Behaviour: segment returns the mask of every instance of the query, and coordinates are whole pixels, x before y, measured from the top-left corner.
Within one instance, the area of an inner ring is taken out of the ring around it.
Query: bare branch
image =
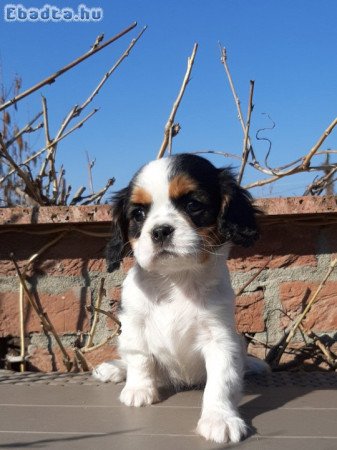
[[[90,159],[88,152],[86,150],[87,164],[89,181],[89,185],[91,193],[92,194],[94,194],[93,180],[92,171],[92,167],[93,169],[95,162],[95,158],[92,162]]]
[[[50,137],[49,126],[48,109],[47,102],[46,98],[42,95],[42,105],[43,109],[44,125],[45,135],[46,145],[49,145],[51,140]]]
[[[110,187],[114,184],[115,180],[115,178],[113,178],[108,180],[104,188],[101,189],[101,190],[94,194],[88,197],[87,200],[82,203],[82,205],[87,205],[95,201],[97,205],[98,204],[99,204],[102,198]]]
[[[158,153],[157,158],[158,159],[162,158],[166,150],[169,143],[170,136],[172,132],[172,127],[174,123],[175,116],[183,96],[186,88],[190,80],[190,76],[193,66],[198,46],[195,42],[192,53],[190,57],[188,57],[187,65],[187,69],[184,77],[183,82],[178,95],[174,103],[166,125],[165,124],[164,137],[161,146]]]
[[[337,124],[337,117],[331,123],[317,142],[308,153],[308,154],[297,160],[292,163],[286,165],[285,168],[292,167],[288,170],[284,170],[284,171],[276,169],[271,170],[264,168],[255,160],[252,165],[256,168],[264,173],[273,175],[272,177],[256,181],[245,186],[244,185],[245,189],[250,189],[254,187],[258,187],[266,185],[278,180],[287,176],[305,172],[321,170],[325,167],[321,166],[311,167],[310,164],[311,159],[318,153],[317,151],[327,137],[332,131]],[[330,167],[332,170],[335,165],[330,165]],[[293,167],[290,166],[297,163],[299,163]],[[329,151],[325,151],[324,153]]]
[[[118,60],[104,76],[94,90],[82,105],[78,107],[76,111],[76,115],[79,115],[84,108],[88,105],[99,92],[105,83],[112,74],[118,67],[124,59],[128,57],[132,49],[141,37],[148,27],[146,25],[141,31],[136,38],[132,39],[128,47]]]
[[[263,270],[265,270],[273,258],[273,256],[270,256],[270,257],[266,263],[244,284],[235,294],[237,296],[238,296],[242,295],[245,290],[260,274]]]
[[[22,170],[20,166],[16,164],[16,163],[12,157],[9,153],[3,140],[1,133],[0,134],[0,153],[9,163],[13,169],[13,172],[17,172],[18,174],[26,184],[27,194],[35,201],[40,204],[43,204],[40,194],[38,190],[36,190],[32,180],[29,174]]]
[[[26,165],[30,162],[38,157],[44,152],[48,150],[49,148],[57,143],[62,140],[70,134],[76,130],[82,127],[84,123],[94,115],[100,109],[94,109],[93,111],[86,116],[69,130],[57,139],[56,138],[51,142],[49,146],[46,146],[32,155],[23,162],[20,166],[25,165]],[[13,169],[4,176],[5,177],[0,178],[0,184],[17,170]]]
[[[30,304],[35,311],[39,318],[44,330],[48,333],[48,331],[52,333],[63,355],[63,361],[68,371],[71,371],[72,365],[70,358],[63,345],[52,323],[45,312],[41,311],[38,305],[29,290],[26,283],[25,276],[22,274],[16,261],[14,258],[14,255],[11,254],[10,256],[14,265],[22,287],[22,288],[28,299]]]
[[[94,312],[94,316],[91,328],[89,334],[88,341],[85,347],[83,348],[88,348],[92,347],[93,343],[94,336],[95,334],[98,321],[98,310],[100,309],[102,300],[106,293],[104,286],[105,278],[101,278],[100,283],[100,285],[98,295],[95,303]]]
[[[221,151],[211,150],[201,150],[192,152],[190,153],[194,154],[212,154],[222,156],[226,158],[231,158],[238,159],[241,161],[242,161],[242,157],[236,154],[233,154]]]
[[[321,146],[324,141],[329,135],[337,124],[337,117],[336,117],[327,128],[322,135],[303,160],[302,166],[304,170],[308,169],[311,160],[313,156]]]
[[[333,271],[337,263],[337,258],[335,258],[330,264],[330,266],[324,278],[317,289],[305,308],[304,310],[296,320],[288,336],[287,335],[286,343],[289,343],[290,341],[294,336],[298,327],[300,326],[316,300],[320,292],[324,286],[328,278],[329,278]]]
[[[136,21],[116,35],[114,36],[104,43],[96,46],[95,48],[92,48],[87,52],[45,79],[41,81],[32,87],[14,97],[8,101],[0,105],[0,111],[18,102],[29,95],[38,90],[45,85],[54,83],[58,77],[93,55],[97,53],[129,32],[136,27],[137,23]]]
[[[43,113],[41,110],[31,121],[30,121],[20,130],[10,139],[5,142],[6,149],[7,148],[11,145],[24,134],[27,133],[31,133],[43,127],[43,123],[38,124],[35,128],[31,126],[36,122],[38,118],[40,118]]]
[[[250,151],[250,147],[248,147],[249,136],[249,132],[251,119],[251,115],[253,108],[253,101],[254,85],[254,81],[250,79],[250,92],[249,96],[248,107],[247,118],[245,127],[244,136],[242,156],[242,162],[240,170],[238,177],[238,184],[241,184],[245,167],[247,163],[248,158]]]
[[[71,206],[74,205],[82,200],[82,195],[86,188],[82,186],[76,192],[73,198],[70,203]]]
[[[332,166],[331,170],[325,175],[317,180],[314,180],[306,189],[303,195],[310,195],[321,194],[324,190],[326,188],[331,185],[333,181],[332,177],[337,171],[337,167]]]
[[[227,61],[227,51],[225,47],[222,47],[221,43],[219,42],[220,51],[221,57],[221,63],[223,64],[229,83],[231,91],[233,95],[237,110],[238,116],[242,129],[243,133],[245,133],[246,126],[245,125],[241,108],[241,104],[238,96],[236,92],[232,78]],[[249,148],[250,146],[250,141],[248,137],[248,141],[247,144]]]

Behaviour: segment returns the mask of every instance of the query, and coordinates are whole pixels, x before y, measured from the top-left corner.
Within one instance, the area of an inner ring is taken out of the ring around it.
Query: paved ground
[[[243,450],[337,450],[337,374],[310,373],[303,374],[276,373],[266,376],[249,378],[246,383],[245,394],[241,406],[241,411],[251,428],[251,436],[237,446],[219,446],[205,441],[193,433],[199,416],[202,392],[198,390],[182,392],[169,396],[160,404],[145,408],[137,409],[124,407],[117,401],[121,387],[110,384],[100,384],[85,374],[74,375],[0,374],[0,449],[33,449],[130,450],[196,450],[226,448],[239,448]]]

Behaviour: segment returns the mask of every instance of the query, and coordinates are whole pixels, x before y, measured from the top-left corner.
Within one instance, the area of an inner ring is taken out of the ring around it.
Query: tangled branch
[[[177,97],[174,103],[170,114],[164,130],[164,137],[160,148],[158,153],[157,158],[158,159],[162,158],[173,136],[178,133],[180,129],[179,125],[174,123],[175,116],[180,104],[186,88],[190,80],[190,76],[193,66],[198,46],[195,42],[192,53],[190,57],[188,57],[187,66],[186,72],[179,92]]]
[[[86,205],[92,203],[99,204],[108,190],[114,184],[115,178],[109,179],[104,187],[96,193],[92,191],[89,195],[83,195],[86,187],[80,187],[71,198],[72,187],[66,183],[64,166],[57,170],[56,165],[56,155],[59,142],[84,125],[99,110],[95,108],[83,118],[70,127],[73,122],[86,110],[110,77],[128,56],[148,27],[144,27],[135,38],[133,38],[124,52],[102,78],[81,104],[72,107],[60,125],[54,137],[50,134],[50,114],[47,99],[42,95],[42,111],[31,121],[5,143],[3,137],[0,141],[1,160],[7,165],[8,169],[5,173],[1,173],[0,184],[0,190],[11,176],[18,176],[22,183],[18,186],[12,183],[17,194],[24,199],[24,203],[39,205],[64,205],[68,204],[75,205],[79,204]],[[102,44],[103,35],[96,39],[95,43],[89,51],[52,75],[21,94],[17,93],[11,100],[3,102],[0,110],[17,103],[21,99],[28,96],[46,84],[53,82],[59,76],[112,43],[133,29],[137,25],[135,23]],[[16,162],[12,155],[12,144],[25,133],[44,127],[45,146],[32,154],[22,162]],[[36,176],[31,169],[30,164],[37,161],[46,152]],[[44,121],[34,128],[32,126],[42,114]]]
[[[24,98],[30,95],[40,89],[45,85],[54,83],[58,77],[65,73],[79,64],[88,58],[97,53],[129,32],[138,25],[136,21],[114,36],[104,43],[92,46],[90,50],[68,64],[43,80],[39,82],[35,85],[0,105],[0,111],[1,111],[17,103]]]
[[[250,80],[250,93],[248,103],[248,110],[246,122],[244,120],[241,107],[241,103],[235,87],[228,63],[228,57],[226,48],[219,43],[220,51],[220,61],[224,68],[237,111],[237,115],[243,132],[243,149],[241,158],[241,165],[238,178],[238,181],[241,185],[245,168],[247,165],[261,173],[270,177],[261,179],[245,185],[246,190],[267,185],[275,182],[285,177],[306,172],[317,172],[324,171],[325,175],[308,187],[303,195],[318,195],[324,191],[334,181],[333,177],[336,172],[337,164],[329,164],[328,167],[321,164],[316,166],[312,165],[312,159],[319,155],[326,154],[331,155],[337,152],[328,150],[319,152],[319,150],[326,139],[331,133],[337,124],[337,117],[332,121],[310,150],[303,156],[294,161],[277,168],[272,168],[268,161],[271,151],[271,141],[267,138],[260,138],[259,133],[266,129],[271,129],[275,127],[275,123],[272,120],[272,127],[268,128],[261,128],[257,133],[257,140],[266,140],[269,144],[264,160],[264,164],[260,163],[255,154],[249,134],[251,118],[251,114],[253,109],[253,96],[254,82]],[[219,154],[222,152],[212,152]],[[211,154],[211,151],[206,152]],[[239,156],[235,155],[236,159]]]

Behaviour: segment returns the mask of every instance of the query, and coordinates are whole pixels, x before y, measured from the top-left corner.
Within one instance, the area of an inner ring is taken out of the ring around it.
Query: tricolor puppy
[[[236,332],[234,317],[234,296],[225,262],[232,244],[251,246],[258,236],[255,219],[256,211],[252,205],[250,195],[237,184],[230,170],[215,168],[207,159],[189,154],[181,154],[151,162],[140,169],[126,188],[117,193],[114,199],[112,237],[107,254],[109,270],[118,268],[122,258],[132,252],[135,258],[135,265],[129,272],[123,284],[120,318],[123,329],[118,341],[121,360],[103,363],[94,370],[94,376],[103,381],[126,382],[120,396],[120,401],[129,406],[149,405],[159,401],[158,386],[169,385],[177,387],[205,385],[201,415],[196,431],[207,439],[217,442],[237,442],[246,434],[246,427],[238,412],[245,358],[240,340]]]

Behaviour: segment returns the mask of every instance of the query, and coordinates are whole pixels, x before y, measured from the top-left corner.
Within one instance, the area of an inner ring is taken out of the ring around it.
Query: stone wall
[[[102,309],[111,310],[111,304],[120,300],[120,287],[126,272],[132,265],[132,258],[125,259],[120,270],[112,274],[105,273],[104,250],[109,234],[110,208],[106,206],[25,208],[0,209],[0,352],[1,364],[8,353],[16,353],[19,340],[19,280],[9,254],[13,254],[22,271],[31,256],[53,242],[35,261],[27,271],[28,285],[34,297],[48,315],[70,354],[81,333],[88,333],[92,318],[85,306],[92,305],[97,295],[101,277],[105,278],[106,295],[103,300]],[[290,319],[301,310],[309,294],[318,286],[328,269],[332,257],[337,255],[337,206],[335,198],[304,197],[284,199],[262,199],[256,202],[266,215],[260,220],[261,240],[251,249],[233,248],[228,262],[235,291],[239,291],[257,272],[261,271],[257,277],[237,298],[236,314],[238,330],[252,334],[258,341],[273,343],[281,336]],[[26,302],[24,324],[29,360],[28,368],[41,371],[64,370],[62,358],[54,339],[43,332],[36,314]],[[337,269],[326,284],[317,302],[308,316],[305,325],[317,332],[337,337]],[[88,363],[94,364],[114,356],[114,341],[89,354]],[[102,342],[114,325],[108,317],[101,314],[94,343]]]

